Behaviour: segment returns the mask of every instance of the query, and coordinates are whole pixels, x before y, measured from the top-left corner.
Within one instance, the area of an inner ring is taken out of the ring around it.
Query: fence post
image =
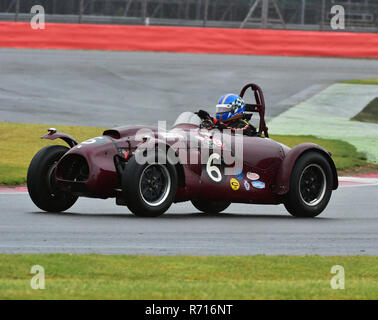
[[[269,0],[263,0],[262,5],[262,11],[261,15],[262,23],[262,28],[265,29],[267,28],[268,15],[269,5]]]
[[[208,18],[208,10],[209,0],[205,0],[204,8],[204,12],[203,27],[206,27]]]
[[[79,14],[78,23],[81,24],[82,22],[82,17],[84,9],[84,0],[80,0],[79,3]]]
[[[20,0],[16,0],[15,9],[15,21],[18,21],[19,17],[20,5]]]
[[[306,0],[302,0],[301,13],[301,24],[304,25],[305,23],[305,14]]]
[[[325,9],[325,0],[322,0],[321,9],[321,17],[320,26],[320,30],[324,30],[324,25]]]
[[[141,10],[142,12],[141,11],[141,16],[142,24],[144,25],[146,23],[147,11],[147,0],[142,0],[141,6],[142,5]]]

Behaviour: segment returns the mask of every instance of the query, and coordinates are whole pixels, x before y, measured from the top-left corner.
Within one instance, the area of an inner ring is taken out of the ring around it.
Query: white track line
[[[353,187],[372,186],[377,186],[378,184],[378,178],[355,177],[339,177],[339,186],[344,188],[347,187]],[[7,188],[1,189],[0,187],[0,195],[23,195],[28,194],[27,189],[25,188]]]
[[[345,188],[358,187],[365,187],[374,186],[378,186],[378,183],[374,183],[376,184],[361,184],[345,185],[342,184],[338,186],[341,188]]]
[[[349,182],[364,183],[374,184],[378,183],[378,178],[374,178],[356,177],[339,177],[339,182]]]
[[[346,187],[350,188],[351,187],[373,186],[377,186],[378,184],[378,178],[358,177],[339,177],[339,183],[340,187],[344,188]]]

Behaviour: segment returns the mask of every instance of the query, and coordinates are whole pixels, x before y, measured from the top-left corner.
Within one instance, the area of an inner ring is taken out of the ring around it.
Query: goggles
[[[230,112],[232,108],[231,105],[227,104],[217,104],[216,107],[216,113],[218,114],[227,113],[225,112]]]

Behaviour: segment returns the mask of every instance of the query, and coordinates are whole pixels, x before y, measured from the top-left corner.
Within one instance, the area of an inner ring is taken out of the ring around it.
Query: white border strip
[[[378,183],[378,178],[374,178],[356,177],[339,177],[339,182],[352,182],[368,184],[374,184]]]
[[[368,186],[374,186],[378,185],[378,178],[356,177],[338,177],[340,187],[347,187]],[[0,188],[0,195],[19,195],[28,194],[28,192],[26,188],[3,188],[5,189]],[[348,182],[350,182],[353,184],[348,184]],[[347,182],[344,185],[343,182]]]

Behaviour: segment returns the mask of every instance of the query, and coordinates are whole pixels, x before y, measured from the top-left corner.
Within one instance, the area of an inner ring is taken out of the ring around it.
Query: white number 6
[[[219,160],[220,159],[220,155],[216,153],[214,153],[209,156],[206,168],[207,173],[212,180],[216,182],[220,182],[222,180],[222,176],[220,171],[219,168],[213,165],[213,166],[211,165],[214,158],[215,159]],[[216,173],[216,175],[213,174]]]

